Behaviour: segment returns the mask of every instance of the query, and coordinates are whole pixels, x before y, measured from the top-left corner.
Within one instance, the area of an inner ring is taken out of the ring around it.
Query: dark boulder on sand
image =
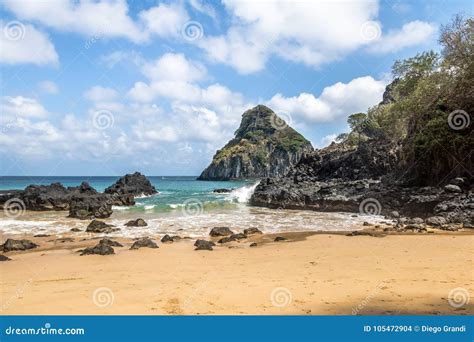
[[[152,195],[157,193],[157,190],[145,176],[138,172],[131,174],[127,174],[119,179],[114,184],[107,188],[103,191],[108,194],[112,194],[116,193],[121,194],[127,194],[135,196],[146,195]]]
[[[211,241],[201,240],[203,239],[198,239],[194,244],[195,248],[196,246],[195,250],[208,250],[212,251],[213,250],[213,246],[215,246],[215,243]]]
[[[106,239],[102,239],[98,242],[101,244],[103,244],[107,245],[111,247],[123,247],[123,245],[116,241],[115,241],[105,238]]]
[[[218,243],[226,243],[243,239],[246,239],[247,237],[246,235],[241,233],[236,233],[238,234],[232,234],[231,236],[225,237],[219,240],[218,239]]]
[[[273,240],[276,242],[288,240],[286,238],[279,236],[278,236]]]
[[[161,240],[162,243],[170,243],[174,242],[173,236],[172,238],[170,235],[166,234]]]
[[[0,261],[8,261],[13,260],[8,257],[4,255],[0,255]]]
[[[139,218],[135,220],[131,220],[126,223],[125,226],[132,227],[143,227],[148,225],[143,219]]]
[[[230,229],[229,227],[215,227],[210,231],[209,235],[213,237],[228,236],[234,234]]]
[[[101,255],[108,255],[115,254],[114,250],[106,241],[106,239],[104,239],[99,242],[96,246],[87,248],[81,251],[81,256],[86,255],[90,255],[94,254]]]
[[[24,239],[20,240],[11,239],[7,239],[3,245],[0,245],[0,249],[4,252],[15,251],[19,251],[31,249],[39,247],[38,245],[29,240]]]
[[[93,219],[89,224],[86,229],[86,232],[99,233],[106,233],[106,234],[120,230],[120,229],[112,225],[110,225],[102,221]]]
[[[244,234],[246,235],[263,234],[262,231],[261,231],[257,228],[247,228],[249,229],[244,229]]]
[[[157,244],[155,242],[148,238],[142,238],[134,242],[130,249],[138,249],[143,247],[150,248],[159,248]]]

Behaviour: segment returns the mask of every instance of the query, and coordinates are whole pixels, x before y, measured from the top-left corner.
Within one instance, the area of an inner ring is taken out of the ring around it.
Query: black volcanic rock
[[[243,113],[240,126],[235,133],[235,137],[220,150],[216,152],[211,163],[201,174],[197,179],[202,180],[223,180],[247,178],[258,178],[284,175],[290,167],[296,164],[304,153],[312,151],[311,143],[287,124],[270,109],[264,105],[259,105]]]
[[[230,235],[235,234],[227,227],[215,227],[210,231],[209,235],[213,237],[229,236]]]
[[[91,255],[95,254],[100,255],[108,255],[115,254],[114,250],[109,243],[110,240],[106,241],[105,239],[102,239],[96,246],[92,247],[85,248],[85,249],[81,251],[81,256],[86,255]]]
[[[155,242],[148,238],[142,238],[134,242],[130,249],[137,249],[145,247],[148,248],[155,248],[153,249],[159,248],[157,244]]]
[[[120,230],[120,229],[106,223],[102,221],[94,219],[89,224],[86,229],[86,232],[99,233],[106,233],[106,234]]]
[[[0,261],[8,261],[13,260],[8,257],[4,255],[0,255]]]
[[[233,191],[235,189],[231,188],[227,189],[228,188],[218,188],[213,190],[213,193],[229,193]]]
[[[72,197],[69,203],[69,217],[77,218],[82,219],[101,218],[105,218],[110,217],[113,211],[112,210],[113,199],[109,195],[103,194],[88,195],[86,194],[72,196]]]
[[[215,246],[215,243],[211,241],[201,240],[203,239],[198,239],[194,244],[195,248],[196,246],[195,250],[213,250],[213,246]]]
[[[166,236],[165,234],[161,240],[162,243],[173,243],[174,241],[173,237],[169,236],[171,235],[166,234]]]
[[[123,245],[116,241],[115,241],[108,239],[102,239],[98,242],[101,244],[104,244],[109,246],[112,247],[123,247]]]
[[[24,239],[20,240],[11,239],[7,239],[2,246],[1,244],[0,246],[0,250],[3,250],[3,252],[15,251],[26,250],[36,248],[38,247],[38,245],[29,240]]]
[[[131,220],[126,223],[125,226],[132,227],[143,227],[149,225],[143,219],[139,218],[135,220]]]
[[[157,193],[157,191],[151,183],[145,176],[138,172],[132,174],[128,174],[122,177],[109,187],[105,189],[104,193],[112,194],[116,193],[124,195],[131,195],[135,196],[146,195],[152,195]]]

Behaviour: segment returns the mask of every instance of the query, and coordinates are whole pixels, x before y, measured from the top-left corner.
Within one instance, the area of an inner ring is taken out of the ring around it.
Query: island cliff
[[[197,179],[202,180],[224,180],[248,178],[257,178],[281,176],[287,173],[290,167],[297,164],[303,155],[313,150],[310,142],[267,107],[259,105],[243,113],[240,126],[235,133],[235,137],[231,140],[221,149],[216,152],[211,163],[201,174]]]

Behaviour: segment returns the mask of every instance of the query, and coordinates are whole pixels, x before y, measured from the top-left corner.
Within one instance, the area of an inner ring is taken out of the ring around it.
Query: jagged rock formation
[[[137,196],[142,195],[152,195],[157,193],[156,189],[146,177],[142,173],[136,172],[132,174],[127,174],[119,179],[111,186],[105,189],[104,193],[113,194],[117,193],[120,194],[125,194]]]
[[[259,178],[285,175],[290,167],[296,164],[304,154],[312,151],[311,143],[300,134],[288,125],[269,108],[261,104],[243,113],[240,126],[235,133],[235,137],[220,150],[216,152],[211,163],[197,179],[202,180],[225,180],[245,178]]]
[[[0,207],[15,205],[21,210],[47,211],[50,210],[56,211],[69,210],[69,216],[82,219],[101,218],[108,218],[112,213],[112,205],[121,205],[130,206],[135,204],[134,196],[155,194],[158,191],[152,186],[150,181],[142,174],[136,172],[133,174],[127,174],[105,190],[105,193],[99,193],[86,182],[82,182],[78,187],[65,187],[59,183],[53,183],[49,185],[29,185],[23,190],[10,190],[0,191]]]

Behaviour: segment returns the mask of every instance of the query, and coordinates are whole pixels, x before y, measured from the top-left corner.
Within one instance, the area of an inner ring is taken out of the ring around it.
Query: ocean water
[[[196,177],[152,176],[149,179],[159,192],[155,195],[136,199],[136,205],[129,207],[113,207],[114,213],[106,221],[122,229],[112,235],[132,237],[174,234],[191,237],[206,236],[211,228],[217,226],[227,226],[236,231],[241,231],[246,228],[256,227],[267,233],[294,231],[349,230],[359,229],[364,221],[376,223],[383,222],[383,217],[360,215],[355,216],[348,213],[326,213],[298,210],[280,210],[248,206],[248,201],[258,183],[254,180],[232,181],[197,181]],[[0,212],[0,231],[4,234],[25,234],[52,233],[59,234],[68,232],[72,227],[84,230],[88,222],[66,217],[68,212],[37,212],[23,211],[20,216],[12,217]],[[120,177],[0,177],[0,190],[13,189],[23,189],[30,184],[40,184],[47,185],[58,181],[65,186],[76,186],[85,180],[98,191],[102,191]],[[127,221],[139,217],[145,219],[149,226],[141,228],[123,226]],[[217,194],[212,191],[218,188],[233,188],[230,193]]]

